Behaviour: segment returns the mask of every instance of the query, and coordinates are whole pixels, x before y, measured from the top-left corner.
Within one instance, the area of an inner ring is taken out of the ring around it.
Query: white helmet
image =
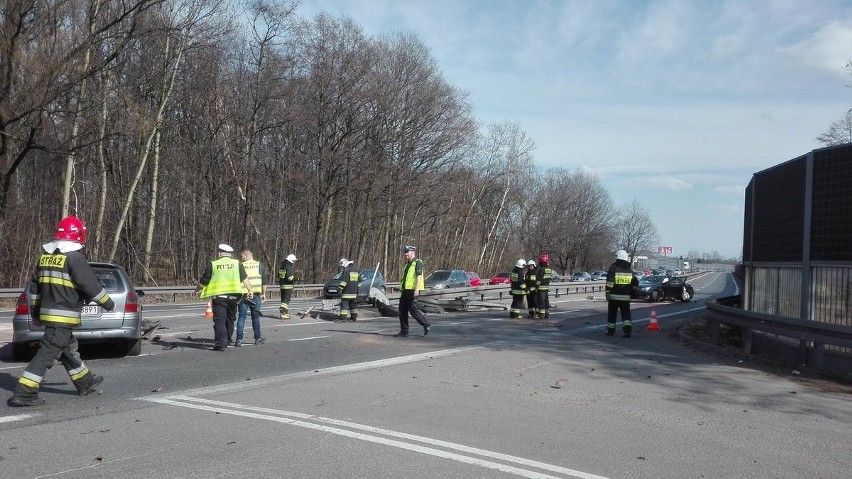
[[[343,258],[339,261],[339,266],[341,267],[345,267],[346,265],[347,259]]]
[[[526,263],[525,260],[521,259],[519,259],[516,263],[515,265],[516,267],[521,268],[525,267]]]
[[[629,261],[628,254],[625,250],[621,249],[616,252],[616,260]]]
[[[534,266],[536,265],[535,261],[531,259],[532,260],[527,261],[527,266],[531,265]]]
[[[294,254],[289,254],[286,258],[286,260],[292,263],[298,260]]]

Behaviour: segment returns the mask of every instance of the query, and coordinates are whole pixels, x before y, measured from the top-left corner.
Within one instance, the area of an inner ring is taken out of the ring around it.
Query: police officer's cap
[[[411,245],[407,245],[403,247],[403,251],[404,253],[416,251],[416,247]]]
[[[223,243],[218,245],[218,250],[222,252],[231,253],[234,251],[232,247],[228,245]]]

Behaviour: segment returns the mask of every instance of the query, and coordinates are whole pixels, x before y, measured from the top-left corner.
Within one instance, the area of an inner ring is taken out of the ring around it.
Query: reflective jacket
[[[536,292],[538,284],[537,276],[537,271],[536,267],[531,270],[527,266],[526,271],[525,283],[527,287],[527,292],[529,293]]]
[[[549,291],[549,284],[551,280],[553,270],[549,266],[545,265],[539,265],[536,276],[538,283],[538,290],[541,292]]]
[[[638,285],[638,279],[634,276],[629,262],[621,260],[616,260],[610,267],[607,272],[605,289],[607,294],[608,301],[630,301],[634,290]]]
[[[405,263],[401,277],[401,290],[410,290],[408,291],[421,290],[424,288],[423,273],[423,262],[419,259],[415,258]],[[419,283],[415,287],[415,282]]]
[[[294,267],[293,263],[285,259],[281,264],[278,270],[278,283],[281,290],[291,290],[294,288],[295,276],[294,271]]]
[[[347,265],[341,273],[341,280],[339,284],[342,299],[351,300],[356,299],[358,291],[359,273],[352,268],[352,265]]]
[[[526,266],[522,267],[516,267],[512,270],[510,278],[510,291],[512,295],[523,295],[527,294],[526,292],[525,275]]]
[[[216,296],[239,296],[243,294],[245,288],[242,282],[246,277],[245,269],[239,261],[231,257],[223,256],[216,260],[209,263],[201,282],[203,284],[209,270],[209,281],[205,285],[201,293],[200,297],[204,298]]]
[[[263,269],[261,263],[253,259],[242,262],[242,264],[245,270],[247,278],[252,286],[251,292],[257,294],[263,294]]]
[[[65,249],[69,242],[57,241],[44,245],[45,253],[41,255],[33,280],[32,294],[30,298],[30,304],[33,318],[55,326],[75,326],[80,325],[82,305],[91,300],[108,310],[114,309],[115,305],[100,282],[83,254],[79,245],[69,245],[76,250]]]

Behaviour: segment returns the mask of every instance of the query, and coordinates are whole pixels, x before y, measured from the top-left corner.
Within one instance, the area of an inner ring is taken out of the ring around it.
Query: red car
[[[470,281],[471,287],[476,287],[481,285],[481,279],[478,274],[472,271],[465,271],[465,272],[468,277]]]
[[[511,272],[500,272],[491,278],[489,282],[490,285],[503,284],[511,284]]]

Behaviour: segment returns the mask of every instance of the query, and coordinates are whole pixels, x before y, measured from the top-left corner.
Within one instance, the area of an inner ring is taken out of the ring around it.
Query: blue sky
[[[657,227],[661,245],[673,247],[673,254],[717,251],[724,257],[740,257],[742,246],[744,189],[754,173],[821,147],[815,138],[852,108],[852,76],[843,68],[852,58],[852,0],[729,1],[626,1],[609,0],[549,1],[493,0],[305,0],[296,12],[305,17],[321,12],[351,18],[368,36],[411,31],[429,48],[448,82],[467,92],[477,118],[484,123],[516,122],[536,142],[535,161],[540,168],[584,169],[598,175],[617,207],[636,199],[646,208]]]

